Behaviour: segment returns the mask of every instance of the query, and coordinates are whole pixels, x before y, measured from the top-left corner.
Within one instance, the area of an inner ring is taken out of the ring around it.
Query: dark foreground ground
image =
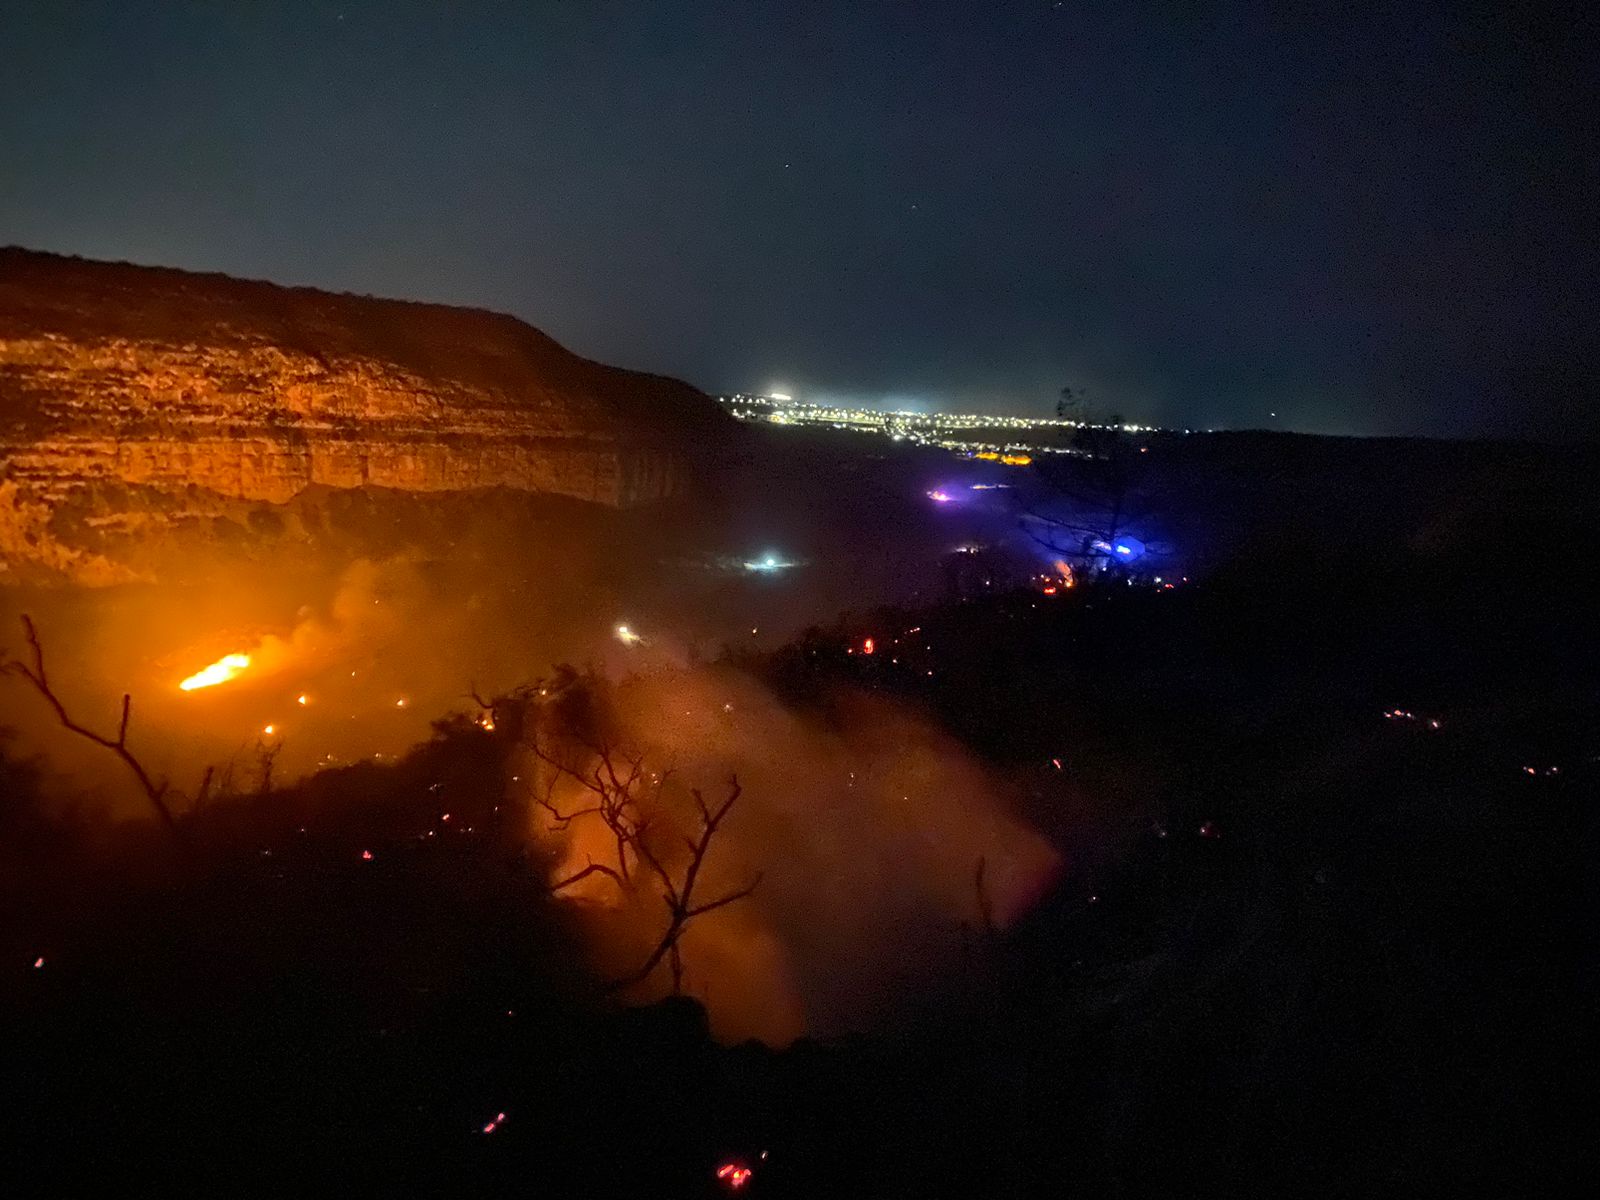
[[[1065,852],[1071,869],[1025,920],[1004,934],[972,930],[970,965],[874,1035],[775,1050],[715,1046],[691,1001],[619,1010],[581,975],[571,915],[544,892],[538,852],[519,841],[516,813],[494,818],[505,739],[459,723],[397,765],[337,771],[191,819],[181,853],[151,826],[110,831],[39,809],[32,765],[11,761],[0,779],[0,996],[6,1032],[0,1060],[12,1114],[0,1131],[0,1173],[7,1194],[79,1195],[132,1186],[174,1194],[316,1194],[335,1189],[418,1194],[695,1196],[725,1191],[714,1170],[734,1160],[754,1169],[745,1194],[779,1196],[1564,1194],[1593,1174],[1600,655],[1592,596],[1574,567],[1524,559],[1493,530],[1494,552],[1291,548],[1240,559],[1183,588],[1085,588],[1050,601],[1033,593],[860,616],[747,661],[792,704],[822,711],[838,686],[881,688],[929,713],[1014,784],[1019,805]],[[478,831],[445,848],[415,843],[441,780]],[[865,636],[888,639],[922,632],[900,663],[845,653]]]

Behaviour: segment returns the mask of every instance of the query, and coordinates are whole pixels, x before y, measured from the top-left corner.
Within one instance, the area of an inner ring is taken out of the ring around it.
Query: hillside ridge
[[[408,300],[393,300],[157,267],[104,262],[9,247],[0,249],[0,562],[11,572],[28,565],[80,575],[72,563],[112,558],[126,496],[139,495],[139,524],[148,529],[150,509],[166,509],[165,519],[205,518],[222,501],[283,505],[311,486],[440,493],[496,488],[569,497],[619,508],[652,503],[682,489],[688,452],[727,423],[712,399],[678,380],[608,366],[575,355],[535,328],[507,314]]]

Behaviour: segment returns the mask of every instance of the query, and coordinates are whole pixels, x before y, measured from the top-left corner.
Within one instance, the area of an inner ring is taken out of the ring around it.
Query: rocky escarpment
[[[682,486],[686,452],[722,426],[715,404],[687,384],[585,361],[519,320],[481,311],[336,294],[208,275],[0,249],[0,561],[13,576],[38,571],[94,583],[138,573],[136,541],[157,525],[183,525],[243,505],[284,505],[308,489],[373,488],[415,493],[446,493],[492,488],[561,495],[623,508],[660,499]]]

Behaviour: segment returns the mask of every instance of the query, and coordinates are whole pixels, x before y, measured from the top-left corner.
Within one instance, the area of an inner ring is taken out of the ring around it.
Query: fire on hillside
[[[185,692],[216,686],[228,682],[250,667],[252,662],[251,656],[243,653],[230,653],[180,682],[178,687]]]

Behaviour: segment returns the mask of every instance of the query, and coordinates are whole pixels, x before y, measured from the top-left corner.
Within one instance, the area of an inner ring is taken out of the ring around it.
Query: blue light
[[[1103,540],[1096,540],[1091,543],[1092,548],[1125,561],[1132,561],[1141,557],[1146,551],[1145,544],[1138,539],[1130,538],[1120,539],[1115,543],[1110,543]]]

